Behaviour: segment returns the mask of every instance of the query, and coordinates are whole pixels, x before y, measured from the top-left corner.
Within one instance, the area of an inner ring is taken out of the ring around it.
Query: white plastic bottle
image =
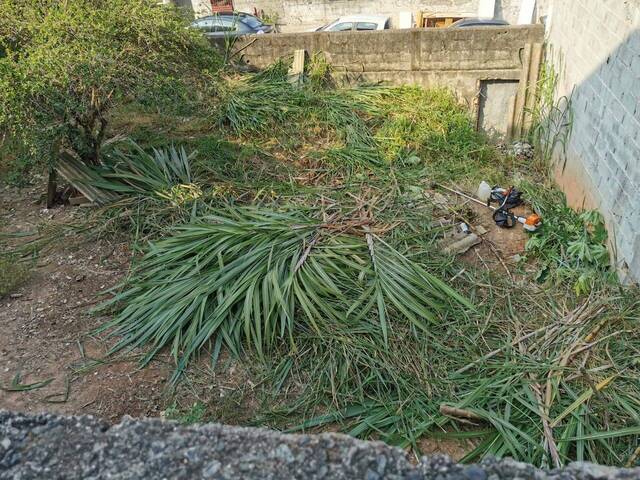
[[[486,203],[489,199],[491,195],[492,189],[490,185],[486,182],[484,181],[483,180],[479,186],[477,193],[477,198],[482,201]]]

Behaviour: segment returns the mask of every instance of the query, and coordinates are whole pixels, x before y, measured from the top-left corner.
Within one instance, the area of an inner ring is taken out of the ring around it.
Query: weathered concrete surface
[[[363,442],[341,435],[286,435],[266,430],[230,427],[213,424],[193,427],[181,427],[171,422],[125,419],[121,424],[110,426],[91,417],[61,417],[47,414],[25,415],[0,411],[0,480],[59,479],[119,479],[284,479],[384,479],[493,480],[506,479],[535,480],[563,480],[640,479],[640,470],[618,470],[586,464],[574,464],[561,471],[545,472],[517,462],[488,460],[479,465],[462,466],[453,463],[446,457],[423,458],[418,465],[411,465],[403,451],[378,442]]]

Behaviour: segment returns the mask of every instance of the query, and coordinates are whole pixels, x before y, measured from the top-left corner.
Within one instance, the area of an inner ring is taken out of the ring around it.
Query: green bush
[[[219,66],[219,58],[200,35],[186,27],[186,21],[174,7],[160,6],[156,0],[75,0],[71,2],[52,0],[0,0],[0,92],[0,128],[16,139],[25,155],[44,163],[53,159],[59,147],[71,148],[87,163],[96,164],[108,124],[108,112],[117,104],[138,102],[158,110],[174,109],[190,102],[197,105],[203,92],[213,85],[212,79]]]

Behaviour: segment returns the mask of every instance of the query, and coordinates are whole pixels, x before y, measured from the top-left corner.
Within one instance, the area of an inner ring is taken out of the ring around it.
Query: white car
[[[390,29],[390,17],[379,15],[351,15],[342,17],[329,24],[318,28],[312,31],[325,31],[329,32],[350,31],[372,31]]]

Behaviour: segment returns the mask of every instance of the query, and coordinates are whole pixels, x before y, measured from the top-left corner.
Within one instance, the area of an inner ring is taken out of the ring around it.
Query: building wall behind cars
[[[329,23],[342,16],[356,14],[379,14],[389,16],[393,25],[398,26],[399,12],[406,11],[414,13],[420,10],[436,13],[458,13],[470,16],[476,16],[478,9],[478,0],[390,0],[386,1],[368,0],[234,0],[235,10],[251,13],[255,10],[262,11],[271,18],[277,18],[280,31],[285,32],[297,32],[310,30]],[[505,19],[511,23],[516,23],[521,0],[496,0],[496,17]]]
[[[539,0],[538,13],[546,21],[547,59],[560,76],[555,99],[571,98],[571,116],[567,116],[566,127],[570,133],[566,149],[558,147],[555,152],[558,181],[567,195],[570,204],[575,207],[597,207],[605,217],[622,276],[630,281],[640,281],[640,2],[636,0]]]

